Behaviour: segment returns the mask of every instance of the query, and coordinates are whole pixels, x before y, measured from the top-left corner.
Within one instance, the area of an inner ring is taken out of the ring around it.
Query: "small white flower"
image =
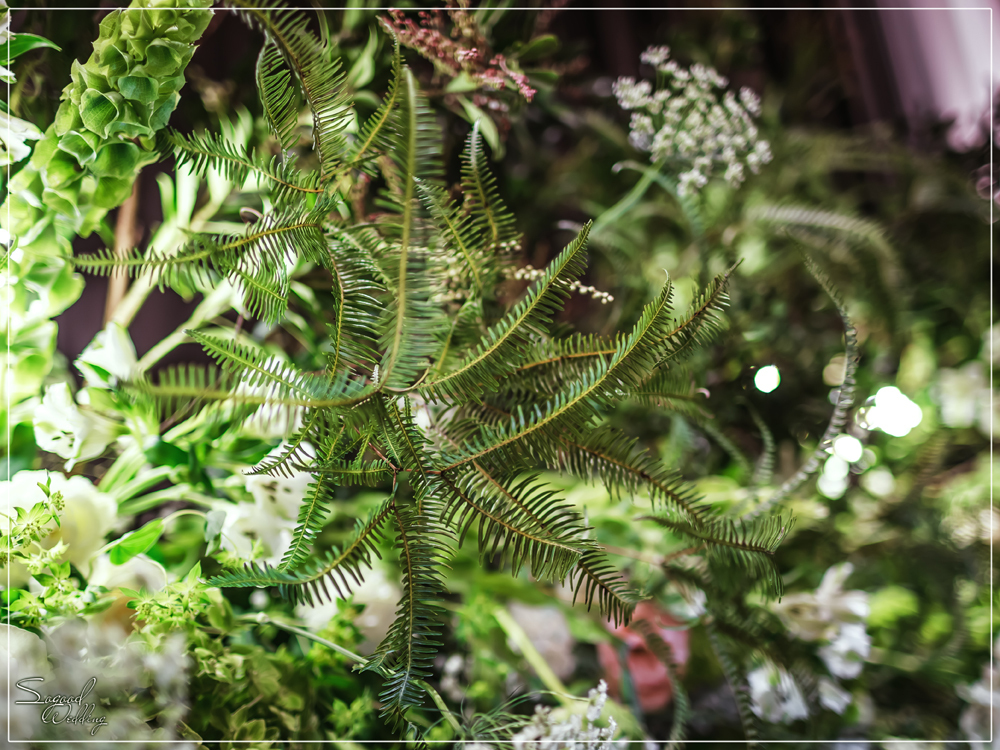
[[[836,637],[838,626],[843,622],[854,623],[865,619],[869,615],[868,594],[861,590],[843,591],[843,584],[853,571],[851,563],[842,563],[827,570],[819,587],[813,592],[796,593],[785,595],[782,600],[771,605],[794,636],[807,641],[826,640]]]
[[[867,633],[863,623],[842,624],[837,634],[830,644],[821,648],[818,652],[832,674],[843,679],[851,679],[857,677],[861,672],[864,661],[869,655],[871,648],[871,638]]]
[[[77,368],[84,376],[89,387],[110,388],[111,378],[125,380],[132,377],[137,360],[135,348],[125,329],[112,321],[106,328],[98,333],[76,361]]]
[[[800,690],[792,677],[782,668],[769,662],[747,674],[751,697],[751,708],[754,714],[768,722],[777,723],[788,723],[808,717],[808,709]]]
[[[852,703],[853,697],[850,693],[839,686],[836,682],[825,677],[821,677],[818,684],[819,692],[819,701],[822,706],[838,714],[842,715],[848,706]]]
[[[658,68],[666,63],[669,57],[670,48],[667,46],[654,46],[648,48],[641,54],[640,58],[642,62]]]
[[[4,112],[0,112],[0,140],[3,146],[0,150],[0,166],[16,163],[29,156],[33,150],[25,141],[40,139],[42,135],[41,131],[33,124]],[[0,76],[10,71],[0,65]]]
[[[76,462],[89,460],[102,454],[110,443],[114,441],[123,431],[119,424],[90,410],[84,411],[78,407],[66,383],[57,383],[46,388],[41,405],[37,410],[33,419],[36,441],[39,447],[67,459],[66,469],[70,471]]]

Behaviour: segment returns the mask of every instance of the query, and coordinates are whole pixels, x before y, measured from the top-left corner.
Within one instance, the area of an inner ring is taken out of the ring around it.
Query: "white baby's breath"
[[[639,150],[650,151],[652,162],[667,162],[679,168],[678,193],[689,196],[704,187],[717,166],[724,166],[724,178],[736,188],[746,179],[745,168],[754,174],[772,158],[768,142],[761,139],[753,118],[761,114],[760,98],[746,86],[741,89],[738,97],[731,91],[722,92],[729,82],[711,67],[695,64],[685,70],[669,59],[669,47],[650,47],[641,56],[642,62],[656,67],[664,86],[654,91],[651,83],[628,77],[619,78],[612,88],[621,108],[632,111],[629,140]]]

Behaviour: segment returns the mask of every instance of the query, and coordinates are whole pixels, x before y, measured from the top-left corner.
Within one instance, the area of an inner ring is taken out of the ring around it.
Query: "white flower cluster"
[[[842,563],[827,570],[820,585],[815,591],[787,595],[772,607],[795,637],[807,641],[826,641],[818,651],[833,678],[850,679],[858,677],[871,650],[871,641],[864,622],[870,611],[867,592],[858,590],[844,591],[843,584],[853,571],[851,563]],[[842,688],[836,680],[823,677],[820,681],[820,704],[840,715],[852,701],[851,694]]]
[[[588,704],[583,717],[578,714],[571,714],[564,720],[556,720],[548,707],[536,706],[535,714],[531,722],[511,737],[512,746],[516,750],[615,750],[614,736],[617,731],[617,724],[613,718],[608,718],[608,726],[602,729],[595,724],[600,717],[607,699],[607,685],[602,679],[597,688],[588,691]]]
[[[649,47],[640,58],[643,62],[654,66],[666,85],[654,91],[650,82],[622,76],[612,87],[621,108],[633,112],[630,125],[630,142],[638,149],[651,152],[652,162],[669,161],[688,167],[679,176],[678,192],[682,195],[691,194],[705,185],[717,166],[725,165],[725,179],[736,188],[745,180],[745,168],[756,174],[772,157],[768,141],[760,139],[753,117],[760,115],[760,99],[750,88],[742,88],[738,97],[731,91],[722,92],[729,82],[712,68],[695,63],[688,71],[669,59],[669,47]]]
[[[104,626],[82,620],[69,620],[54,628],[42,627],[44,639],[14,626],[0,625],[0,652],[10,664],[9,678],[0,681],[0,719],[10,727],[12,739],[33,740],[32,747],[48,744],[67,744],[69,722],[79,718],[80,738],[99,744],[130,740],[135,748],[157,741],[192,750],[195,745],[179,741],[178,732],[188,711],[188,689],[190,661],[185,655],[184,637],[177,633],[160,638],[158,643],[113,625]],[[42,682],[23,682],[51,701],[56,696],[71,696],[70,702],[47,718],[37,705],[15,703],[35,699],[18,683],[29,677],[42,677]],[[135,700],[140,691],[152,701],[144,707],[135,704]],[[144,709],[154,711],[155,720],[144,715]],[[70,709],[73,700],[81,705]],[[86,704],[94,704],[89,713]]]
[[[576,291],[582,294],[590,296],[604,304],[614,301],[614,296],[609,293],[599,290],[593,286],[582,285],[577,279],[569,284],[568,289],[571,292]],[[545,269],[535,269],[529,264],[514,271],[511,278],[518,280],[534,281],[545,275]]]

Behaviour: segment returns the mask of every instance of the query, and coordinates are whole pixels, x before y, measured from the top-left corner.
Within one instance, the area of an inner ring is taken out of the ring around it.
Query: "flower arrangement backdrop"
[[[991,134],[978,90],[961,102],[957,125],[921,105],[912,73],[897,75],[905,30],[891,14],[859,11],[591,11],[555,3],[531,10],[484,7],[281,9],[250,1],[136,0],[127,9],[3,11],[2,208],[4,327],[3,638],[10,669],[2,707],[10,739],[36,744],[87,739],[191,747],[312,747],[322,740],[494,748],[622,747],[630,740],[677,748],[686,741],[832,740],[867,747],[898,740],[988,743],[993,705],[992,544],[1000,521],[991,493],[992,377],[1000,328],[990,326]]]

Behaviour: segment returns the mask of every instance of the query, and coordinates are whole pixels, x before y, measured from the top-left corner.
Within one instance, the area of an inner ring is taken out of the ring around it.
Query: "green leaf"
[[[131,143],[112,143],[101,148],[91,169],[93,173],[99,177],[107,177],[122,179],[132,176],[139,159],[139,148]]]
[[[221,536],[221,532],[226,518],[226,511],[214,510],[208,513],[206,517],[205,539],[206,543],[211,544]]]
[[[167,466],[172,467],[177,466],[186,465],[188,461],[188,453],[180,448],[159,438],[154,438],[148,446],[144,448],[143,452],[148,461],[155,466]]]
[[[158,541],[163,529],[163,522],[162,518],[157,518],[135,531],[131,532],[120,538],[116,544],[109,549],[110,561],[116,565],[121,565],[134,557],[147,551]]]
[[[80,114],[87,129],[106,138],[108,128],[119,116],[119,108],[111,96],[92,89],[86,89],[81,98]]]
[[[526,43],[524,47],[517,53],[516,57],[520,62],[534,61],[552,54],[559,48],[560,44],[558,38],[553,35],[544,35],[535,38]]]
[[[8,64],[21,55],[34,49],[45,48],[50,48],[61,52],[61,48],[49,40],[33,34],[20,33],[15,35],[7,42],[0,46],[0,62]]]
[[[495,124],[492,120],[484,111],[464,97],[458,98],[464,110],[467,120],[471,123],[479,125],[480,132],[492,151],[495,159],[501,159],[504,153],[504,148]]]
[[[151,104],[157,97],[159,87],[156,80],[147,77],[139,76],[126,76],[119,79],[118,83],[119,89],[125,99],[138,101],[144,104]]]

